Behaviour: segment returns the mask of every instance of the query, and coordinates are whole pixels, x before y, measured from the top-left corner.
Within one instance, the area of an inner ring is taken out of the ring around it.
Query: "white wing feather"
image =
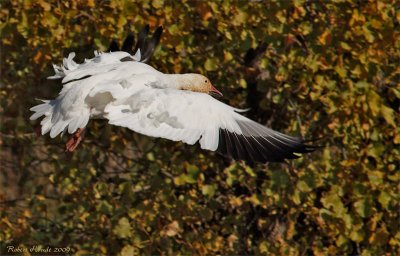
[[[159,137],[176,141],[182,141],[188,144],[193,144],[200,140],[201,148],[215,151],[218,146],[220,129],[225,129],[231,132],[242,133],[237,121],[246,118],[236,113],[234,108],[218,101],[206,94],[172,89],[159,89],[147,88],[130,96],[118,104],[112,103],[105,107],[105,112],[110,124],[126,127],[137,132],[150,136]]]

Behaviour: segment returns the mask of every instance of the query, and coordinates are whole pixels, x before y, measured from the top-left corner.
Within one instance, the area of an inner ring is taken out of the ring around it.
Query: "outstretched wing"
[[[270,161],[279,162],[287,158],[291,159],[300,157],[294,153],[305,153],[313,151],[315,147],[304,144],[302,139],[286,135],[272,130],[245,117],[236,112],[237,110],[217,100],[206,94],[172,89],[144,89],[122,100],[118,100],[106,106],[105,111],[110,124],[129,128],[134,131],[145,135],[179,141],[189,144],[193,144],[199,141],[201,148],[218,152],[225,155],[251,162],[266,162]]]

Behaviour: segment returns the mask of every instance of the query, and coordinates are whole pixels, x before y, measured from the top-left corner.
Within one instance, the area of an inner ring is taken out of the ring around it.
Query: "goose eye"
[[[209,80],[205,80],[205,83],[209,82],[207,81]]]

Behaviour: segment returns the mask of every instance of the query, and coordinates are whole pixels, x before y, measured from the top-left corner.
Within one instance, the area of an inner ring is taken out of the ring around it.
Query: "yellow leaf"
[[[395,120],[395,114],[393,109],[382,104],[381,109],[381,113],[384,118],[386,121],[388,123],[394,127],[396,127]]]
[[[208,11],[209,12],[206,12],[202,15],[202,19],[206,21],[212,17],[213,17],[213,14],[212,13]]]
[[[238,237],[236,235],[232,234],[227,238],[227,239],[229,247],[232,248],[233,248],[234,243],[238,240]]]
[[[242,205],[243,203],[242,199],[238,197],[234,197],[229,200],[230,205],[234,206],[232,207],[237,207]]]
[[[244,23],[247,19],[247,13],[244,12],[238,9],[238,12],[234,17],[232,21],[232,23],[234,26],[238,26]]]
[[[87,6],[90,7],[95,7],[95,3],[94,0],[87,0]]]
[[[319,38],[319,42],[323,45],[330,44],[332,40],[332,36],[330,30],[327,29]]]
[[[380,109],[381,102],[380,101],[380,97],[376,92],[372,91],[369,93],[369,97],[368,104],[373,116],[375,116],[379,113]]]
[[[334,68],[338,75],[342,78],[346,77],[347,73],[347,70],[342,67],[338,66],[334,66],[336,67]]]
[[[298,181],[297,185],[296,186],[300,191],[304,192],[308,192],[312,191],[312,187],[311,189],[305,181]]]
[[[77,250],[79,251],[74,252],[75,255],[79,256],[83,255],[81,256],[86,255],[90,255],[89,251],[82,249]]]
[[[30,211],[31,210],[25,209],[23,212],[24,217],[28,218],[32,217],[32,215]]]
[[[138,255],[137,249],[134,247],[130,245],[125,245],[127,246],[124,246],[120,253],[121,256],[129,256]]]
[[[126,217],[121,217],[123,218],[119,219],[118,224],[113,230],[117,237],[122,238],[127,238],[131,236],[131,230],[132,228],[129,221]]]
[[[371,26],[375,29],[380,29],[382,27],[382,23],[379,21],[375,19],[372,19],[370,23],[371,23]]]
[[[165,229],[161,232],[165,235],[171,237],[177,235],[181,230],[178,222],[177,221],[173,221],[165,227]]]
[[[154,0],[153,2],[152,0],[152,5],[155,9],[159,9],[163,7],[164,3],[164,1],[162,0]]]
[[[252,203],[254,205],[260,205],[261,203],[256,194],[254,194],[251,196],[246,198],[246,201],[248,201]]]
[[[99,247],[100,251],[104,254],[107,254],[107,247],[103,245],[100,245]]]
[[[118,19],[118,21],[117,26],[119,27],[123,27],[127,22],[127,20],[125,16],[124,15],[120,15]]]
[[[340,42],[340,45],[342,49],[347,50],[351,50],[351,47],[345,42]]]
[[[45,199],[46,198],[42,195],[38,195],[37,194],[36,199],[40,201],[44,201]]]
[[[50,11],[51,9],[51,5],[45,1],[44,0],[40,0],[39,2],[38,0],[38,4],[46,11]]]
[[[344,160],[340,162],[341,165],[345,167],[349,167],[354,165],[358,162],[356,160],[352,159],[347,159],[349,160]]]
[[[386,209],[388,209],[389,204],[390,204],[391,199],[391,195],[385,191],[381,191],[379,196],[378,197],[378,202]]]
[[[400,144],[400,134],[396,134],[394,139],[394,143],[396,144]]]
[[[208,71],[213,71],[217,69],[218,68],[217,61],[215,58],[211,58],[207,59],[204,65],[205,69]]]
[[[82,222],[86,222],[86,218],[91,215],[87,212],[84,212],[79,218]]]
[[[239,80],[239,85],[243,88],[247,88],[247,83],[243,78]]]
[[[353,230],[350,234],[350,239],[356,242],[360,242],[364,239],[365,233],[361,230]]]
[[[366,27],[364,25],[363,30],[364,33],[363,34],[365,38],[367,41],[367,42],[371,43],[374,42],[375,38],[371,31]]]
[[[225,62],[229,61],[233,59],[233,55],[229,52],[228,51],[224,51],[224,60]]]

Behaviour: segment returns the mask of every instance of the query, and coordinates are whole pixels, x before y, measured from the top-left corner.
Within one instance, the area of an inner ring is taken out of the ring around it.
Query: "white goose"
[[[141,134],[183,142],[191,145],[199,141],[201,148],[213,151],[250,162],[282,161],[287,158],[291,159],[300,157],[294,153],[307,153],[313,151],[316,147],[305,144],[301,138],[293,137],[274,131],[239,114],[240,111],[213,98],[210,94],[222,95],[210,82],[205,76],[198,74],[165,74],[144,63],[140,62],[140,48],[134,56],[126,52],[95,53],[95,57],[80,64],[73,61],[75,54],[71,53],[64,61],[63,66],[54,66],[56,75],[48,78],[53,79],[62,78],[63,87],[58,97],[31,108],[35,113],[30,117],[31,121],[43,116],[41,123],[41,133],[45,134],[49,131],[51,139],[64,132],[75,134],[66,144],[67,151],[74,151],[81,139],[81,133],[91,118],[106,118],[110,124],[125,127]]]

